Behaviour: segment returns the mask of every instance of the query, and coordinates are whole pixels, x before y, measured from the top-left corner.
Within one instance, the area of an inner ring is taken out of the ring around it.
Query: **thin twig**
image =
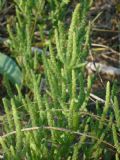
[[[104,104],[105,104],[105,100],[104,100],[97,96],[91,93],[90,92],[90,96],[96,100]]]
[[[21,133],[22,132],[34,131],[42,129],[49,130],[53,130],[57,131],[66,132],[72,134],[78,135],[81,136],[85,136],[92,139],[99,141],[99,138],[96,137],[88,134],[75,131],[70,130],[68,129],[56,127],[48,126],[43,126],[39,127],[38,126],[30,128],[25,128],[21,129]],[[16,134],[16,131],[13,131],[4,135],[0,136],[0,138],[6,138],[12,135]],[[108,146],[113,149],[113,153],[115,148],[116,151],[116,147],[114,146],[110,143],[108,143],[108,142],[103,140],[102,143]]]
[[[94,31],[103,32],[116,33],[120,33],[120,31],[118,29],[117,31],[113,30],[106,29],[98,28],[93,28],[92,30]]]
[[[92,43],[91,46],[94,47],[99,47],[104,48],[111,51],[112,52],[116,54],[120,55],[120,52],[118,52],[110,47],[102,44],[98,44]]]

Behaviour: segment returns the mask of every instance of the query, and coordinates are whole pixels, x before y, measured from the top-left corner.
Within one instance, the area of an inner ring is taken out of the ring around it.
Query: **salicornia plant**
[[[115,86],[111,87],[109,81],[107,84],[105,101],[96,101],[94,105],[94,112],[90,104],[90,96],[92,85],[94,81],[94,76],[86,76],[85,74],[86,58],[89,53],[91,24],[87,20],[87,15],[92,3],[92,0],[84,0],[78,3],[73,13],[69,29],[67,29],[61,16],[61,11],[65,6],[69,4],[68,0],[59,1],[57,0],[42,1],[38,0],[34,1],[15,0],[17,22],[13,32],[8,25],[8,29],[10,37],[10,42],[9,44],[14,57],[16,57],[17,61],[21,68],[23,76],[22,86],[16,85],[17,92],[14,96],[8,88],[8,96],[3,99],[5,114],[1,117],[3,133],[0,138],[0,142],[2,150],[2,157],[5,159],[12,159],[19,160],[23,159],[32,160],[49,160],[79,160],[100,159],[102,158],[106,160],[113,157],[117,160],[119,159],[120,150],[119,141],[120,118],[119,105]],[[50,10],[51,14],[49,15],[48,20],[52,19],[50,26],[52,31],[52,35],[47,37],[41,35],[44,35],[44,29],[40,29],[41,25],[38,19],[41,18],[43,13],[46,14],[45,10],[49,5],[51,6]],[[42,52],[32,52],[32,48],[34,40],[34,31],[39,28],[40,31],[41,40],[44,44],[46,38],[47,43],[41,47]],[[56,19],[53,12],[54,10],[58,13]],[[60,11],[58,10],[59,4],[64,6],[60,8]],[[36,16],[33,18],[35,14],[36,9]]]

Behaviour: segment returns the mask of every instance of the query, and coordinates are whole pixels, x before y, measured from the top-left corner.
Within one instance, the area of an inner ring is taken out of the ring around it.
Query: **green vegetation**
[[[87,20],[88,11],[92,4],[92,0],[82,0],[76,6],[72,15],[72,19],[69,27],[66,23],[67,11],[70,0],[14,0],[15,10],[16,15],[15,24],[13,28],[8,24],[7,28],[9,35],[9,40],[6,44],[10,47],[11,57],[15,59],[18,66],[14,68],[16,74],[14,78],[15,83],[11,84],[9,81],[10,73],[6,77],[6,72],[4,73],[4,67],[1,73],[5,75],[4,82],[7,90],[7,94],[5,98],[3,98],[3,103],[5,114],[1,117],[3,134],[0,138],[1,152],[3,159],[12,160],[63,160],[76,160],[80,159],[85,160],[99,159],[102,158],[106,160],[110,159],[112,157],[117,160],[119,159],[120,151],[119,139],[120,119],[120,113],[115,84],[111,87],[110,82],[107,82],[105,102],[102,102],[98,99],[92,109],[89,102],[92,85],[95,79],[94,75],[86,77],[85,73],[86,61],[86,57],[88,56],[90,44],[90,35],[91,25]],[[39,42],[36,42],[34,33],[37,29],[40,36]],[[19,65],[18,71],[15,70]],[[39,49],[35,46],[42,47]],[[16,82],[21,82],[17,84]]]

